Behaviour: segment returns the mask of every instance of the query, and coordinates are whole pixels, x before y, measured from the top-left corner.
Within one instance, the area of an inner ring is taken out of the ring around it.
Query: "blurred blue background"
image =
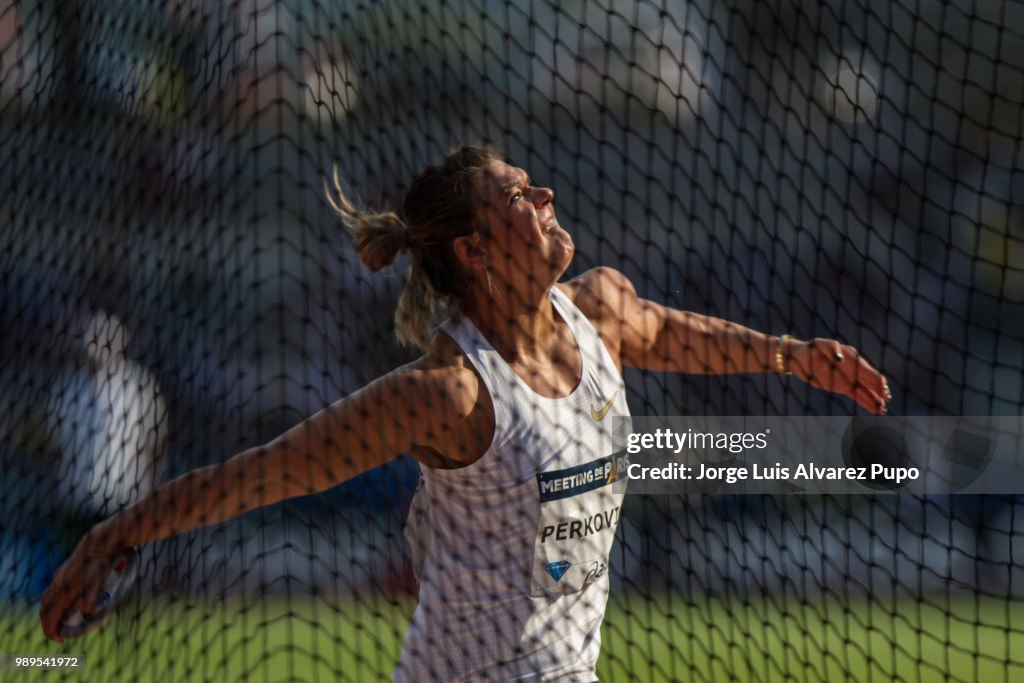
[[[323,182],[336,162],[347,189],[369,205],[396,206],[417,170],[461,142],[490,141],[556,193],[556,210],[579,248],[572,275],[599,264],[620,268],[648,298],[777,333],[838,338],[859,348],[889,378],[898,414],[1018,415],[1024,400],[1024,6],[999,0],[901,1],[452,0],[447,2],[271,1],[0,0],[0,464],[0,600],[36,601],[53,570],[91,524],[168,478],[258,444],[412,356],[393,341],[391,318],[405,267],[377,276],[362,268],[323,199]],[[618,590],[771,591],[798,581],[802,591],[887,589],[921,594],[954,586],[1009,597],[1020,589],[1021,511],[1012,499],[723,499],[633,499],[615,559]],[[147,559],[153,588],[209,595],[285,589],[400,592],[412,589],[400,527],[418,472],[405,457],[324,495],[280,504],[222,526],[155,545]],[[695,377],[628,372],[634,414],[852,414],[853,405],[775,376]]]

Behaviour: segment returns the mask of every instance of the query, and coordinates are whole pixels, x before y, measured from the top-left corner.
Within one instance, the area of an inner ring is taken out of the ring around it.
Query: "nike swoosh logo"
[[[591,416],[596,421],[602,421],[610,409],[617,395],[616,391],[605,405],[599,410],[596,412],[592,406],[591,411]]]

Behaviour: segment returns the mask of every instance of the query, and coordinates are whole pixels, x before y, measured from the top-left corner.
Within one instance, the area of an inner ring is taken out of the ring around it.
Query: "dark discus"
[[[92,614],[87,616],[77,608],[67,613],[61,621],[58,632],[64,638],[80,636],[90,631],[98,626],[116,611],[117,607],[128,594],[133,586],[138,576],[139,554],[136,549],[132,548],[120,552],[112,558],[112,564],[107,576],[101,597]]]

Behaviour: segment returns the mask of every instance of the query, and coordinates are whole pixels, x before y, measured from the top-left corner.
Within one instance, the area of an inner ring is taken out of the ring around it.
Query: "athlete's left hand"
[[[84,615],[93,615],[100,604],[105,580],[115,554],[98,548],[95,542],[96,533],[89,532],[82,540],[73,553],[55,573],[51,584],[42,597],[40,605],[40,619],[43,632],[50,639],[59,643],[65,641],[60,632],[61,622],[68,613],[76,608]]]
[[[855,348],[830,339],[816,338],[809,341],[789,340],[784,350],[786,369],[795,376],[818,389],[841,394],[853,399],[866,410],[874,414],[885,414],[891,393],[885,377],[862,357]]]

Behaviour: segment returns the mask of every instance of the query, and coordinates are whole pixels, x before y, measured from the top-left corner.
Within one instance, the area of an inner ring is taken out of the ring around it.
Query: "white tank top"
[[[608,597],[608,558],[622,507],[627,463],[625,453],[613,454],[613,416],[628,416],[624,385],[619,372],[595,329],[565,294],[555,287],[550,292],[555,312],[570,326],[582,358],[582,378],[571,394],[563,398],[544,398],[528,387],[465,316],[455,316],[441,327],[462,349],[485,384],[495,410],[494,441],[477,462],[455,470],[423,468],[424,485],[410,513],[410,542],[422,551],[419,604],[411,620],[394,678],[397,683],[432,681],[557,681],[592,683],[600,648],[600,629]],[[417,518],[426,524],[416,531]]]

